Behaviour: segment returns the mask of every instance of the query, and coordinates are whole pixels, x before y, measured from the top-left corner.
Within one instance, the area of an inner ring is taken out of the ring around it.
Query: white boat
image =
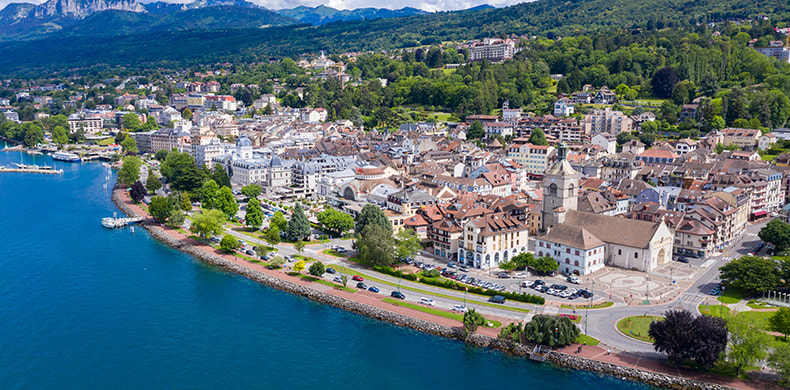
[[[112,229],[116,227],[117,226],[116,219],[116,218],[111,217],[107,217],[102,219],[102,225],[106,228]]]
[[[52,154],[52,158],[55,160],[59,161],[74,162],[79,162],[80,158],[77,154],[73,153],[59,151]]]

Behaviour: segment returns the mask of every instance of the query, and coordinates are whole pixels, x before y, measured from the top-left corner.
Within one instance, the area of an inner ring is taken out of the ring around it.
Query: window
[[[618,249],[618,255],[622,255],[622,250],[620,249]]]
[[[574,263],[575,266],[579,266],[579,262],[577,259]]]
[[[580,250],[575,250],[575,255],[577,255],[578,256],[580,252],[578,251]]]
[[[570,260],[566,258],[565,261],[566,264],[570,264]]]
[[[634,254],[634,258],[638,258],[638,252],[635,252]]]
[[[566,248],[565,250],[567,254],[570,254],[571,253],[570,248]]]

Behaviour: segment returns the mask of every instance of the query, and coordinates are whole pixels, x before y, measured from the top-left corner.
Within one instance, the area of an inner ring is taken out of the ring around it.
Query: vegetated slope
[[[340,10],[322,5],[315,7],[300,6],[292,9],[277,10],[279,14],[290,17],[297,20],[302,23],[306,23],[314,25],[321,25],[334,22],[366,19],[389,18],[427,14],[428,12],[418,9],[410,7],[394,10],[383,8],[364,8],[349,10]]]
[[[504,8],[437,13],[399,18],[330,23],[319,27],[301,25],[275,28],[247,30],[229,29],[211,32],[175,31],[151,33],[107,39],[98,42],[81,39],[56,37],[30,42],[0,44],[0,50],[11,55],[0,57],[0,71],[43,69],[54,70],[101,63],[113,65],[137,66],[167,62],[181,64],[223,61],[258,61],[271,57],[290,56],[322,50],[333,52],[391,49],[441,41],[471,39],[508,34],[574,34],[596,29],[644,28],[683,25],[721,18],[748,18],[764,14],[775,20],[786,20],[790,11],[777,0],[764,0],[752,3],[730,0],[713,1],[647,0],[640,1],[618,0],[597,0],[577,1],[541,0]]]

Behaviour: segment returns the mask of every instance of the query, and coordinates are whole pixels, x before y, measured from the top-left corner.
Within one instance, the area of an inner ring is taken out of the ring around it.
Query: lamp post
[[[555,327],[555,335],[554,339],[555,343],[555,348],[558,344],[558,329],[559,328]]]

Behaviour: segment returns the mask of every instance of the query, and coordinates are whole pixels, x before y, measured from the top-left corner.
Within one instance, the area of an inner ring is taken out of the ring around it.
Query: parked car
[[[452,309],[454,311],[462,312],[466,312],[468,310],[462,305],[454,305]]]
[[[392,291],[391,293],[391,297],[392,297],[403,300],[404,298],[405,300],[405,295],[399,291]]]
[[[460,265],[458,269],[463,272],[469,272],[469,270],[466,266]]]
[[[423,304],[432,306],[436,304],[434,302],[432,299],[424,297],[421,297],[420,299],[420,303]]]
[[[340,283],[344,282],[342,281],[342,277],[338,276],[335,276],[333,280],[333,282]]]
[[[379,288],[378,288],[374,286],[370,286],[367,290],[375,293],[379,293],[380,292]]]
[[[221,241],[218,237],[214,236],[212,236],[211,238],[211,242],[212,241],[216,243],[219,243]]]
[[[448,262],[447,265],[447,267],[452,268],[456,268],[457,266],[458,265],[454,262]]]
[[[689,263],[689,259],[685,257],[681,256],[679,257],[677,257],[676,261],[684,263]]]
[[[522,281],[521,286],[521,287],[526,288],[532,287],[533,283],[533,282],[524,280],[526,281]]]
[[[578,278],[573,276],[568,276],[566,280],[571,283],[576,284],[580,284],[581,282],[582,281]]]
[[[506,301],[504,297],[499,295],[495,295],[495,296],[490,297],[488,301],[493,303],[504,304],[505,302]]]
[[[535,280],[533,284],[538,285],[545,285],[545,282],[541,280]]]
[[[713,288],[710,292],[710,295],[717,296],[721,294],[721,290],[717,288]]]
[[[259,256],[261,257],[259,258],[264,261],[268,261],[270,259],[269,256],[268,256],[264,254],[264,255]]]
[[[518,272],[514,274],[515,279],[516,278],[524,278],[528,276],[529,275],[525,272]]]
[[[511,278],[510,274],[506,273],[507,272],[503,272],[498,274],[498,278],[502,279],[506,279]]]
[[[352,278],[352,280],[360,282],[364,281],[364,278],[358,275],[354,275]]]
[[[252,256],[254,256],[256,254],[253,250],[249,249],[247,249],[246,251],[245,249],[245,254]]]
[[[360,282],[358,283],[357,283],[356,287],[363,290],[367,290],[368,288],[368,287],[365,283],[361,282]]]

